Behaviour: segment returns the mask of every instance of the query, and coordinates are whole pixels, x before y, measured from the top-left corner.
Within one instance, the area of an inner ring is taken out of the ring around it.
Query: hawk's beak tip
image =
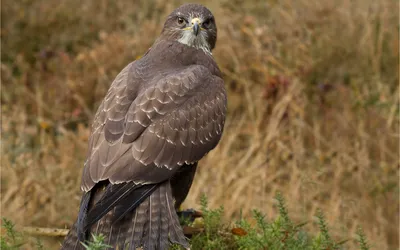
[[[195,24],[194,22],[193,29],[193,33],[197,36],[200,30],[199,24],[196,22]]]

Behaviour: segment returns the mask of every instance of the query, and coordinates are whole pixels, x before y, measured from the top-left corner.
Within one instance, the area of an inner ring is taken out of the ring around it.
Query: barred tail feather
[[[157,188],[133,210],[129,212],[121,219],[115,221],[115,215],[118,215],[121,207],[116,207],[109,212],[96,223],[91,226],[88,234],[102,234],[106,236],[105,243],[113,247],[112,249],[136,249],[141,247],[146,250],[168,249],[171,243],[179,244],[186,248],[190,247],[189,246],[179,222],[179,220],[175,210],[170,181],[166,181],[158,186]],[[83,248],[78,239],[75,225],[71,230],[64,242],[62,249],[82,250]]]
[[[124,244],[130,246],[130,249],[135,249],[142,246],[145,249],[168,249],[170,245],[170,242],[179,244],[187,248],[190,246],[184,236],[183,231],[179,223],[179,220],[174,207],[170,183],[169,182],[165,182],[144,201],[139,206],[132,217],[131,226],[129,231],[124,240]]]

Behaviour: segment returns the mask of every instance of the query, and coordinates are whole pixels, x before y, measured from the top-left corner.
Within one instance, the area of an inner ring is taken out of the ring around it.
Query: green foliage
[[[204,214],[204,222],[205,232],[195,236],[191,241],[192,249],[270,249],[274,250],[283,249],[310,249],[314,250],[327,249],[341,249],[343,245],[349,240],[335,242],[330,234],[328,226],[322,211],[318,210],[316,215],[319,232],[314,235],[311,231],[307,231],[304,227],[307,222],[297,224],[293,222],[289,215],[284,199],[279,192],[275,197],[279,214],[275,219],[270,222],[267,221],[266,216],[257,210],[253,210],[253,215],[254,223],[242,218],[235,222],[233,227],[230,231],[223,227],[221,220],[221,216],[223,211],[221,208],[214,210],[208,208],[206,196],[201,198],[202,210]],[[357,233],[360,250],[369,249],[365,237],[362,230]]]
[[[357,236],[357,240],[361,250],[369,250],[370,248],[363,230],[360,226],[359,228],[358,226],[356,234]]]
[[[222,216],[224,210],[222,206],[218,208],[213,210],[208,208],[208,202],[207,197],[203,194],[200,199],[201,207],[201,212],[203,213],[204,225],[204,233],[194,236],[191,242],[192,248],[197,249],[227,249],[227,238],[220,234],[226,228],[222,222]]]
[[[224,210],[222,206],[217,209],[213,210],[209,210],[208,207],[208,202],[207,197],[203,194],[200,199],[201,199],[201,210],[203,214],[204,218],[205,225],[207,225],[205,229],[206,233],[208,237],[212,237],[213,234],[217,233],[222,224],[222,215]]]
[[[112,246],[110,246],[104,243],[105,237],[105,236],[101,234],[97,235],[92,234],[92,241],[89,241],[85,243],[82,242],[81,244],[85,247],[86,250],[104,250]]]
[[[2,218],[2,226],[5,230],[6,234],[1,236],[0,239],[0,249],[5,250],[16,250],[21,249],[23,245],[24,247],[29,244],[26,235],[23,234],[15,229],[15,227],[14,223],[10,220],[6,218]],[[34,247],[30,248],[31,249],[43,250],[45,248],[39,238],[34,238],[35,243],[31,245]]]
[[[330,235],[329,236],[329,231],[328,226],[326,222],[325,217],[321,210],[319,208],[316,215],[318,225],[320,230],[320,234],[314,239],[313,244],[313,249],[338,249],[337,245],[333,242]]]
[[[21,233],[17,232],[15,229],[15,225],[9,220],[5,218],[2,218],[2,226],[6,231],[6,235],[4,238],[2,235],[0,239],[1,249],[6,250],[13,250],[20,249],[21,246],[25,244],[22,237]]]
[[[289,218],[288,211],[286,206],[285,201],[281,194],[281,193],[278,192],[275,197],[276,201],[277,201],[277,205],[279,212],[279,214],[283,221],[285,227],[287,228],[291,228],[293,224],[292,223],[291,219]]]
[[[252,226],[249,222],[241,219],[235,224],[239,227],[244,229],[248,234],[244,236],[234,236],[239,249],[265,249],[263,248],[272,249],[307,249],[309,244],[310,240],[307,234],[300,230],[306,223],[295,225],[289,216],[285,201],[279,192],[275,198],[277,202],[277,206],[279,213],[278,217],[270,223],[267,222],[264,215],[259,211],[253,209],[253,217],[256,222],[256,226]]]

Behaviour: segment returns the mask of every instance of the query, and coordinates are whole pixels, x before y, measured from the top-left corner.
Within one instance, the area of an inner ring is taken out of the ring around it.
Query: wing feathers
[[[107,100],[95,121],[96,127],[91,139],[90,155],[84,169],[89,168],[90,178],[84,176],[82,188],[87,191],[98,181],[108,179],[113,183],[120,183],[126,181],[133,181],[137,183],[154,183],[155,177],[160,178],[160,173],[166,174],[164,180],[169,178],[184,163],[196,162],[215,147],[220,138],[226,110],[226,96],[222,79],[213,75],[203,66],[196,65],[182,69],[176,73],[172,72],[162,79],[154,79],[144,85],[136,83],[138,90],[130,86],[135,84],[132,80],[141,79],[134,70],[124,69],[113,84],[110,90],[116,92],[113,94],[107,93]],[[156,177],[149,176],[148,171],[155,173]],[[168,169],[173,171],[166,172],[161,169]],[[104,110],[108,110],[104,116]],[[125,154],[130,150],[131,154]],[[87,175],[86,169],[83,174]],[[106,119],[102,121],[97,119]]]

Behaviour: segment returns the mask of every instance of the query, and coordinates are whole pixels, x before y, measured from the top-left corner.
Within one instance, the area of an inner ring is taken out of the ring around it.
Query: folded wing
[[[125,182],[134,182],[138,184],[158,183],[170,178],[182,165],[196,162],[216,146],[221,136],[225,119],[226,107],[226,95],[222,79],[211,74],[208,69],[203,66],[197,65],[176,69],[170,72],[164,72],[159,78],[152,78],[141,75],[137,65],[131,63],[116,78],[103,102],[100,106],[95,118],[89,143],[89,151],[83,174],[82,189],[87,192],[98,182],[102,180],[108,180],[113,184]]]

